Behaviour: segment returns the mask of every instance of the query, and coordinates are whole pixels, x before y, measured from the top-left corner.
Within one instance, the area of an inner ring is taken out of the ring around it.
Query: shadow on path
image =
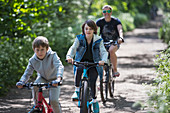
[[[135,107],[132,107],[135,102],[133,101],[127,101],[127,99],[126,98],[119,95],[117,96],[116,96],[112,99],[108,99],[106,103],[105,102],[104,107],[109,108],[115,108],[116,111],[124,111],[128,112],[126,111],[131,112],[135,112],[139,110],[140,110],[141,106],[140,105]],[[107,102],[111,103],[113,104],[107,104]]]

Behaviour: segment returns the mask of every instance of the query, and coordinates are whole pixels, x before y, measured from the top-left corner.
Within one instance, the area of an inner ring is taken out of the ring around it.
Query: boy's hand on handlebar
[[[104,65],[104,61],[99,61],[99,65],[102,66]]]
[[[58,77],[57,80],[52,81],[52,86],[56,86],[54,87],[58,86],[58,83],[61,82],[61,77]]]
[[[20,81],[16,83],[16,85],[19,89],[23,88],[24,82]]]

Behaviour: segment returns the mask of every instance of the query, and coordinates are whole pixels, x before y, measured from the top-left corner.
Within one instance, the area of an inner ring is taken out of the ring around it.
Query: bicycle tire
[[[114,85],[115,87],[114,83],[115,85],[115,80],[114,79],[116,78],[112,77],[113,70],[111,66],[110,68],[109,71],[110,69],[109,80],[109,89],[110,97],[114,98],[113,97],[114,93]]]
[[[105,100],[103,92],[104,92],[103,89],[103,83],[104,85],[103,80],[104,79],[100,80],[100,91],[101,101],[104,103],[107,101]]]
[[[88,83],[87,81],[84,81],[82,85],[83,86],[81,91],[82,95],[81,93],[82,96],[81,101],[80,113],[88,113],[87,102],[89,98],[89,94]]]
[[[105,75],[104,75],[102,80],[100,82],[100,93],[102,102],[105,103],[107,101],[108,95],[109,81],[109,70],[108,72],[109,68],[107,65],[105,68]]]
[[[105,89],[105,99],[107,102],[108,96],[109,84],[110,78],[109,80],[110,76],[109,77],[110,73],[111,72],[107,71],[105,77],[105,85],[104,83]],[[109,68],[108,66],[107,68]]]

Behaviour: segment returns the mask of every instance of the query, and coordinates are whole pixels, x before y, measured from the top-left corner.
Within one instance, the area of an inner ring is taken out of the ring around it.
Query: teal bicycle
[[[89,82],[87,74],[88,69],[92,67],[96,67],[99,66],[99,63],[82,62],[80,62],[74,61],[73,65],[77,67],[82,66],[83,68],[83,76],[80,82],[80,89],[78,102],[78,106],[80,109],[80,113],[92,113],[93,111],[92,106],[91,108],[92,104],[91,106],[90,101],[92,100]]]

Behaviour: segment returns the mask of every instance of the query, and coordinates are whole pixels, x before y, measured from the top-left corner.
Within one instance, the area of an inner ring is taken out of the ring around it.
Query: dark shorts
[[[111,45],[106,45],[105,47],[107,51],[108,51],[111,46],[112,45],[116,46],[114,45],[116,44],[111,44]],[[120,47],[120,44],[116,41],[116,42],[117,48],[118,46],[117,51]]]

